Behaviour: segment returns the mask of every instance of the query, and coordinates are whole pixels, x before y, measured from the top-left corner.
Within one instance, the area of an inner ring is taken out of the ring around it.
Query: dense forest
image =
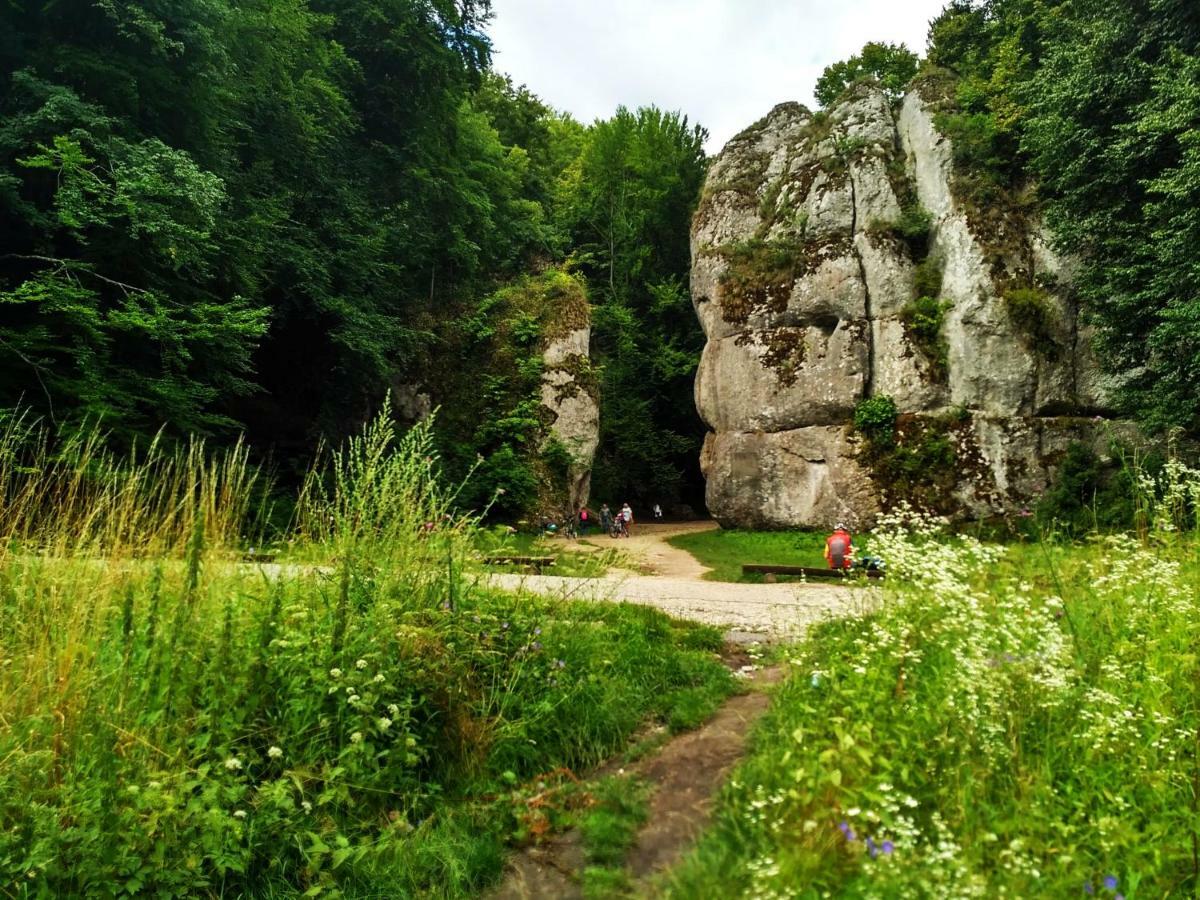
[[[0,405],[29,407],[61,429],[98,418],[121,444],[164,430],[230,442],[241,432],[287,481],[306,465],[317,443],[350,433],[395,390],[419,383],[440,406],[439,446],[454,475],[475,471],[470,501],[484,504],[499,487],[518,487],[497,509],[516,516],[529,507],[541,443],[534,414],[537,362],[528,352],[530,297],[567,278],[591,305],[593,379],[603,401],[594,486],[598,497],[702,505],[697,454],[703,429],[692,409],[691,383],[702,342],[687,292],[688,224],[705,174],[704,131],[678,112],[618,109],[609,119],[583,125],[491,69],[487,0],[250,0],[66,0],[10,3],[0,10]],[[925,60],[897,45],[876,43],[827,69],[815,92],[824,106],[860,77],[876,78],[897,97],[914,76],[942,78],[951,101],[939,117],[981,207],[1003,194],[1042,209],[1061,247],[1081,261],[1077,289],[1128,411],[1153,426],[1200,430],[1200,265],[1200,8],[1187,0],[1147,0],[1114,8],[1097,0],[954,0],[931,24]]]
[[[164,428],[170,436],[196,431],[224,442],[242,432],[285,479],[307,463],[319,440],[335,440],[358,427],[397,385],[420,383],[445,404],[440,449],[457,475],[479,463],[473,496],[485,500],[494,486],[526,483],[532,461],[529,359],[502,370],[472,339],[505,329],[522,304],[505,302],[524,277],[560,270],[584,286],[593,308],[593,355],[605,405],[595,483],[605,493],[697,502],[699,425],[691,409],[690,380],[700,345],[686,292],[687,226],[704,174],[703,130],[675,112],[618,109],[610,119],[583,126],[489,68],[488,2],[441,0],[290,0],[283,2],[73,0],[7,4],[0,19],[0,406],[26,405],[62,428],[96,418],[126,444]],[[518,513],[529,492],[517,492],[506,511]]]
[[[954,0],[930,26],[927,70],[952,76],[954,106],[938,122],[952,140],[957,160],[973,172],[968,190],[981,205],[992,202],[1000,190],[1027,187],[1028,204],[1041,208],[1060,248],[1080,261],[1076,284],[1085,313],[1096,328],[1101,361],[1116,380],[1125,411],[1153,429],[1182,428],[1194,436],[1200,427],[1200,267],[1196,251],[1200,241],[1200,6],[1189,0],[1151,0],[1117,5],[1091,0]]]

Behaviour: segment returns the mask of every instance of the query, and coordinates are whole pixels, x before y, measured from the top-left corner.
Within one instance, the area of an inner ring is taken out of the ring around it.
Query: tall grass
[[[318,464],[303,489],[293,541],[321,566],[249,566],[237,551],[255,519],[256,475],[242,447],[207,454],[199,441],[172,448],[160,440],[127,456],[112,456],[94,434],[62,441],[17,416],[6,421],[0,447],[0,892],[8,897],[140,894],[183,896],[298,892],[460,896],[473,892],[498,871],[505,835],[489,806],[504,778],[523,779],[557,766],[583,766],[614,750],[647,714],[670,720],[674,706],[702,686],[729,691],[729,676],[712,656],[720,636],[636,607],[563,605],[489,592],[462,575],[462,560],[474,541],[475,520],[453,509],[454,491],[439,483],[427,425],[400,437],[383,418]]]
[[[0,419],[0,552],[38,552],[48,556],[88,556],[112,559],[153,556],[180,556],[198,533],[207,548],[233,547],[247,524],[259,472],[249,464],[246,446],[239,442],[227,450],[211,451],[198,439],[171,446],[159,437],[121,457],[106,448],[102,431],[91,428],[59,436],[17,411]]]

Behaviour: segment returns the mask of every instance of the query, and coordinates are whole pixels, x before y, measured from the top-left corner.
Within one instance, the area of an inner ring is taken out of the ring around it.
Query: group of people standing
[[[602,505],[599,514],[599,525],[603,533],[608,534],[614,538],[629,537],[634,523],[634,516],[630,504],[627,502],[614,514],[607,503]],[[596,517],[591,510],[585,506],[580,508],[578,512],[578,528],[581,535],[586,534],[591,527],[596,524]],[[655,521],[661,521],[663,514],[661,506],[656,502],[653,507],[653,516]]]

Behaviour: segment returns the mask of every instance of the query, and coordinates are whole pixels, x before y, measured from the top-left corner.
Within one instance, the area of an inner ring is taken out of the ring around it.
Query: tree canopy
[[[647,466],[625,470],[614,461],[611,491],[643,488],[669,501],[699,475],[683,471],[701,425],[673,406],[695,362],[694,328],[686,289],[688,223],[704,171],[701,131],[673,112],[624,110],[592,126],[581,125],[491,69],[487,0],[171,0],[147,5],[126,0],[67,0],[52,4],[20,1],[0,7],[0,405],[31,407],[62,426],[97,417],[124,442],[165,428],[169,436],[199,431],[224,439],[242,431],[285,470],[302,464],[318,441],[354,431],[398,383],[422,383],[439,402],[460,397],[471,416],[445,415],[439,438],[462,472],[478,454],[525,461],[537,453],[514,438],[482,437],[469,422],[492,413],[476,406],[487,378],[507,378],[501,417],[527,401],[528,378],[441,365],[469,329],[523,307],[494,301],[506,287],[554,266],[577,273],[597,303],[597,371],[639,418],[634,428],[625,412],[605,424]],[[608,443],[602,454],[616,461],[626,451]]]
[[[919,57],[903,44],[868,42],[859,53],[827,66],[818,80],[814,92],[817,101],[823,107],[830,107],[848,86],[867,77],[876,80],[888,95],[895,99],[900,97],[918,70]]]

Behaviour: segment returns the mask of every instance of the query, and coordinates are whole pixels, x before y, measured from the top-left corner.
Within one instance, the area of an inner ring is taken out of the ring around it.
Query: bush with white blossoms
[[[1174,540],[1147,545],[1126,534],[1075,545],[1031,544],[1001,547],[947,534],[944,522],[901,508],[872,535],[872,550],[888,562],[888,577],[869,616],[819,626],[791,656],[791,674],[760,729],[755,753],[738,769],[723,798],[715,827],[671,881],[673,896],[926,898],[1190,895],[1200,888],[1194,862],[1200,736],[1200,566],[1193,541]]]

